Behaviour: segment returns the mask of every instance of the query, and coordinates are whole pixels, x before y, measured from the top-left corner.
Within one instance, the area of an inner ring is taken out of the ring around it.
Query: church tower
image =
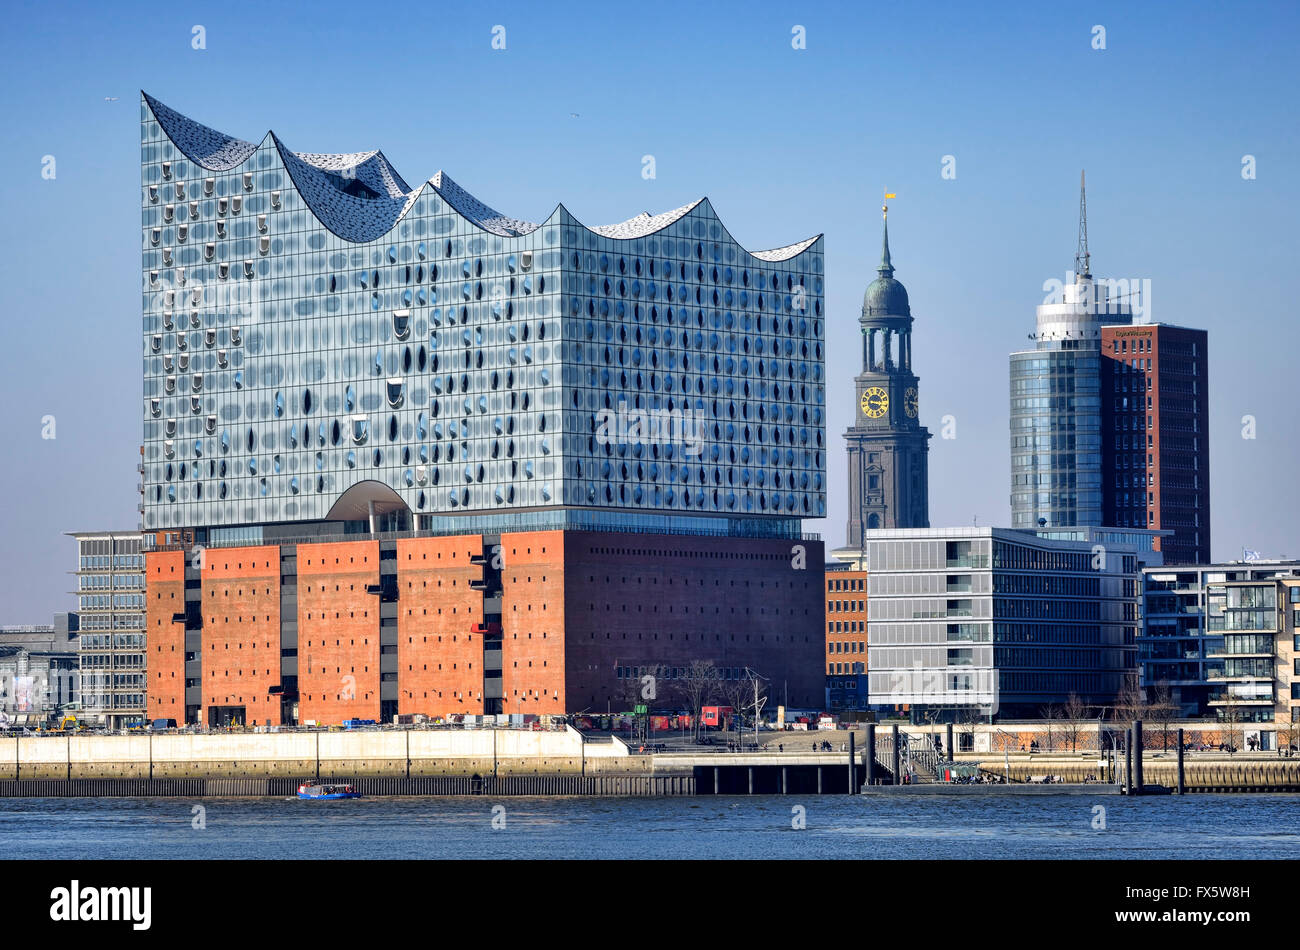
[[[886,205],[882,256],[877,277],[866,289],[859,322],[862,336],[862,372],[856,376],[856,411],[854,424],[846,433],[849,468],[849,496],[848,547],[860,547],[863,528],[928,528],[928,441],[932,436],[919,422],[918,378],[912,373],[911,316],[907,291],[894,277],[888,241]]]

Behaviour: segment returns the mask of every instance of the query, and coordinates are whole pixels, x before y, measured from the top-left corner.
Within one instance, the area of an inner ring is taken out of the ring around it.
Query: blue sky
[[[1007,353],[1026,346],[1044,281],[1064,278],[1073,261],[1079,169],[1088,169],[1090,245],[1096,275],[1151,280],[1153,319],[1209,330],[1214,557],[1238,558],[1243,547],[1300,557],[1296,360],[1300,347],[1294,280],[1300,198],[1296,95],[1300,12],[1295,4],[976,4],[604,3],[345,4],[327,1],[308,4],[8,4],[0,101],[8,145],[0,154],[0,258],[4,264],[0,394],[7,409],[6,465],[0,466],[0,623],[41,622],[68,608],[75,549],[65,530],[135,527],[139,423],[138,90],[142,88],[203,123],[255,142],[271,127],[297,151],[383,150],[411,183],[442,170],[503,213],[541,221],[559,201],[592,225],[671,208],[706,194],[737,240],[754,250],[826,233],[831,517],[805,525],[836,545],[844,540],[844,431],[851,421],[859,304],[879,255],[881,191],[891,189],[891,251],[912,303],[923,421],[937,432],[944,414],[956,416],[956,438],[931,443],[931,523],[1009,523]],[[1255,155],[1257,178],[1242,179],[1242,156]],[[1243,415],[1256,417],[1256,439],[1241,438]],[[56,439],[41,439],[43,416],[56,417]],[[641,178],[643,155],[655,156],[656,178]],[[940,177],[943,155],[955,157],[956,178]],[[191,48],[193,26],[205,28],[206,50]],[[506,49],[492,49],[494,26],[505,26]],[[806,49],[792,49],[793,27],[805,27]],[[55,179],[41,177],[45,155],[55,156]],[[1096,25],[1105,27],[1105,50],[1092,48]]]

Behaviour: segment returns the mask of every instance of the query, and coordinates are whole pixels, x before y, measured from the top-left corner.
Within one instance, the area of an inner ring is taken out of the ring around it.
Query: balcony
[[[1254,707],[1270,707],[1274,705],[1274,699],[1270,697],[1247,698],[1233,697],[1230,702],[1223,694],[1212,693],[1207,703],[1212,706],[1226,706],[1241,707],[1245,706]]]
[[[954,625],[959,629],[946,631],[946,639],[948,643],[992,642],[992,630],[981,625],[967,624]]]
[[[984,555],[972,555],[955,558],[950,558],[946,560],[946,568],[952,568],[977,569],[987,569],[989,566],[989,557]]]
[[[1204,685],[1205,681],[1198,667],[1191,667],[1148,664],[1144,676],[1144,684],[1150,686],[1162,681],[1166,682],[1170,685]]]
[[[1210,692],[1208,700],[1212,705],[1273,705],[1275,701],[1273,681],[1249,677],[1225,677],[1221,675],[1210,680],[1217,687]]]
[[[1265,684],[1272,684],[1272,676],[1253,675],[1248,673],[1239,673],[1227,674],[1221,669],[1212,674],[1206,676],[1208,682],[1220,684],[1257,684],[1261,690]]]

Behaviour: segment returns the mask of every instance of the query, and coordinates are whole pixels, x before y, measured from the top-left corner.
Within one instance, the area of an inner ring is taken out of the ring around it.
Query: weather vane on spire
[[[887,220],[887,212],[888,210],[887,203],[882,203],[882,219]],[[885,202],[891,199],[897,198],[895,193],[884,192],[884,198]]]

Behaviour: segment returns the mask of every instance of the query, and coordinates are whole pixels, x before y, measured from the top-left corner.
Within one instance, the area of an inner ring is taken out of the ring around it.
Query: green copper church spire
[[[910,317],[910,310],[906,291],[902,283],[895,279],[888,239],[887,204],[882,206],[883,229],[882,249],[877,278],[871,282],[864,295],[862,319],[866,320],[884,317]],[[887,194],[886,199],[895,198],[894,194]]]
[[[868,532],[883,529],[928,527],[928,442],[931,433],[920,423],[919,381],[912,368],[912,319],[906,287],[894,277],[888,232],[888,201],[897,196],[886,191],[882,205],[882,244],[877,276],[865,290],[859,325],[862,335],[862,371],[854,377],[856,400],[854,423],[845,434],[849,464],[848,495],[851,504],[846,544],[857,551],[860,559],[865,553]]]
[[[878,273],[883,277],[892,277],[894,272],[891,261],[889,249],[887,221],[887,205],[882,205],[882,217],[884,222],[883,237],[882,256],[880,264],[878,268]]]

